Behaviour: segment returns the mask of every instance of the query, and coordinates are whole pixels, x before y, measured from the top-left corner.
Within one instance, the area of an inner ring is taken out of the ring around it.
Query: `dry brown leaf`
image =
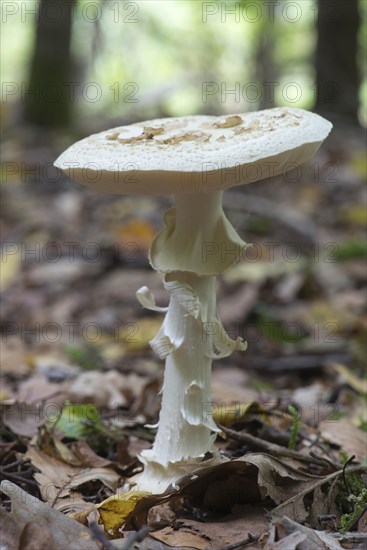
[[[40,525],[38,521],[29,521],[25,526],[21,534],[19,544],[19,548],[22,550],[56,550],[57,548],[53,540],[53,536],[50,528],[46,525]]]
[[[293,496],[297,495],[300,491],[304,490],[308,487],[312,487],[321,477],[315,476],[302,472],[283,463],[279,460],[271,456],[264,453],[251,453],[238,460],[240,460],[258,467],[259,474],[258,481],[262,493],[262,497],[268,496],[277,504],[281,504]]]
[[[264,550],[271,550],[275,548],[278,550],[288,550],[293,547],[287,545],[289,542],[288,536],[295,533],[304,535],[304,540],[300,541],[296,547],[299,550],[315,550],[316,548],[322,550],[340,550],[343,548],[336,539],[324,531],[317,531],[299,524],[287,517],[280,519],[275,522],[275,526],[278,532],[282,533],[285,531],[287,537],[283,537],[276,546],[265,546]]]
[[[1,483],[1,491],[10,497],[12,505],[11,514],[14,519],[19,525],[23,527],[30,522],[37,522],[39,526],[46,526],[52,531],[52,535],[54,547],[53,550],[65,550],[65,548],[73,548],[73,550],[98,550],[99,548],[96,542],[92,539],[90,531],[85,527],[32,496],[13,483],[6,480]]]
[[[69,383],[60,384],[50,383],[43,375],[39,374],[31,377],[20,384],[17,394],[17,401],[10,403],[3,403],[2,411],[4,423],[16,434],[28,437],[32,437],[37,433],[37,429],[48,421],[54,421],[60,412],[67,395],[66,390]]]
[[[47,380],[43,374],[35,374],[30,378],[21,383],[20,383],[17,396],[19,401],[29,404],[30,403],[39,403],[44,402],[44,407],[48,401],[51,408],[56,408],[61,407],[66,398],[66,393],[69,383],[54,383]]]
[[[357,531],[360,533],[367,533],[367,510],[358,521],[358,526]]]
[[[21,536],[21,527],[11,514],[2,507],[0,507],[0,534],[1,548],[4,548],[4,550],[12,550],[18,549],[20,534]]]
[[[268,496],[277,504],[283,503],[303,490],[313,486],[315,482],[322,478],[304,473],[284,464],[272,456],[261,453],[250,453],[239,459],[231,460],[225,460],[212,466],[203,467],[178,481],[179,490],[168,489],[162,496],[151,496],[137,500],[135,507],[125,516],[126,522],[125,529],[135,528],[146,523],[148,511],[151,507],[163,502],[168,502],[174,499],[188,497],[194,505],[221,511],[230,511],[235,504],[243,504],[259,502]],[[294,507],[295,516],[306,517],[307,513],[302,502]]]
[[[240,289],[218,301],[218,315],[222,323],[225,325],[232,323],[239,323],[244,322],[256,303],[258,299],[261,283],[258,281],[249,283],[246,285],[241,285]]]
[[[36,438],[38,450],[42,451],[48,455],[57,459],[72,466],[81,466],[81,463],[79,459],[72,451],[68,446],[64,444],[58,436],[54,433],[48,430],[46,426],[41,426],[38,430],[37,438]]]
[[[112,466],[112,462],[96,454],[86,441],[82,440],[71,443],[71,449],[74,455],[79,458],[80,462],[83,467],[96,468],[100,468]]]
[[[37,432],[38,427],[45,423],[47,419],[44,417],[42,404],[38,403],[34,404],[29,404],[16,402],[11,404],[2,403],[2,420],[5,425],[12,430],[15,434],[27,437],[33,437]]]
[[[115,409],[119,407],[128,407],[135,403],[136,399],[140,401],[147,385],[151,381],[145,377],[133,373],[127,374],[122,374],[115,370],[111,370],[106,372],[96,371],[90,371],[80,374],[77,378],[71,385],[68,391],[68,397],[71,402],[81,404],[90,403],[100,408],[110,408]],[[135,404],[134,412],[138,408]]]
[[[339,445],[343,451],[344,451],[350,456],[354,455],[359,462],[367,455],[367,433],[354,426],[346,417],[338,420],[332,421],[328,420],[324,421],[319,424],[319,430],[323,438],[333,444]]]
[[[309,515],[307,519],[307,524],[311,527],[316,529],[325,528],[332,528],[336,531],[336,520],[328,520],[325,522],[320,521],[321,516],[335,516],[337,519],[340,515],[340,511],[337,504],[337,496],[340,491],[340,486],[336,483],[332,483],[330,489],[324,492],[322,487],[316,487],[313,494],[313,501],[309,511]],[[285,515],[289,515],[285,509],[282,513]]]
[[[307,535],[298,531],[296,531],[276,542],[274,540],[268,541],[264,547],[264,550],[298,550],[302,547],[298,545],[307,539]]]
[[[147,523],[150,529],[154,531],[168,526],[176,519],[176,515],[171,504],[172,503],[165,503],[152,507],[149,511],[148,516]]]
[[[50,456],[35,448],[30,446],[27,451],[26,456],[40,472],[33,475],[39,486],[42,497],[45,501],[54,505],[56,501],[63,500],[73,509],[73,492],[78,487],[90,481],[96,480],[100,481],[111,490],[116,490],[120,477],[114,470],[107,468],[89,468],[87,469],[70,465]]]
[[[21,269],[22,263],[22,253],[19,245],[16,250],[11,253],[2,253],[1,257],[0,268],[0,292],[2,292],[8,288],[17,278],[17,276]]]
[[[200,550],[220,550],[230,544],[234,544],[247,538],[248,533],[256,537],[266,530],[268,522],[265,518],[265,509],[261,506],[237,506],[234,511],[235,513],[224,517],[219,520],[207,522],[201,522],[189,519],[180,520],[176,520],[174,528],[168,527],[150,534],[150,536],[170,546],[179,547],[191,547]]]
[[[30,360],[30,355],[25,346],[24,342],[19,338],[15,336],[4,336],[5,340],[1,341],[1,371],[3,375],[7,374],[13,377],[21,378],[30,373],[32,366]]]

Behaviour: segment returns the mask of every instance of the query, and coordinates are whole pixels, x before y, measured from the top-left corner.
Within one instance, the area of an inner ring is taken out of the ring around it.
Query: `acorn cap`
[[[332,124],[318,115],[300,109],[286,108],[275,108],[256,112],[225,116],[188,116],[150,120],[116,128],[92,135],[72,145],[56,160],[55,165],[61,169],[72,179],[95,190],[118,194],[155,195],[163,194],[202,193],[221,190],[275,176],[304,163],[315,153],[332,128]]]

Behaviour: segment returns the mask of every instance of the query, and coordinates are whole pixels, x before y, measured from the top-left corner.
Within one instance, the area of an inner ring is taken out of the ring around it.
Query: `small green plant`
[[[99,368],[101,361],[99,356],[97,350],[91,347],[73,346],[67,346],[64,351],[71,361],[85,370],[93,370]]]
[[[362,515],[367,507],[367,489],[363,488],[359,495],[350,494],[347,498],[353,509],[352,513],[347,513],[342,515],[340,521],[340,531],[345,532],[349,531]]]
[[[103,426],[98,409],[92,404],[76,404],[65,402],[62,411],[56,420],[49,426],[51,430],[57,429],[62,432],[64,436],[73,439],[84,439],[93,434],[103,430]]]
[[[367,488],[360,475],[354,472],[350,473],[346,470],[341,481],[341,490],[338,494],[336,500],[341,513],[340,526],[339,530],[342,532],[346,532],[350,530],[362,515],[367,508]],[[340,451],[340,457],[346,468],[348,463],[352,461],[354,457],[349,458],[347,454],[343,451]]]
[[[290,449],[295,449],[297,443],[298,435],[300,428],[300,419],[299,421],[300,416],[299,412],[294,405],[290,404],[288,407],[288,411],[292,418],[292,424],[290,430],[290,437],[288,445],[289,450]]]

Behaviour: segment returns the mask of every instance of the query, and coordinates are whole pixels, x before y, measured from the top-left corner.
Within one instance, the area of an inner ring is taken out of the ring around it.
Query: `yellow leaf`
[[[148,250],[156,233],[156,231],[152,225],[146,221],[139,219],[133,219],[125,224],[121,225],[116,228],[115,233],[121,243],[123,243],[126,247],[126,254],[133,254],[134,250],[134,247],[140,250]],[[127,245],[132,245],[130,250]]]
[[[349,368],[342,364],[334,363],[333,362],[332,366],[345,381],[350,387],[358,393],[363,393],[367,394],[367,379],[362,379],[356,376]]]
[[[367,161],[366,156],[364,151],[360,152],[359,152],[352,157],[351,161],[351,165],[357,173],[359,175],[362,177],[366,178],[367,174]]]
[[[356,205],[343,209],[342,214],[341,212],[342,221],[365,227],[367,220],[367,216],[365,206],[361,205]]]
[[[18,273],[20,269],[21,263],[21,259],[22,255],[20,249],[15,249],[6,253],[6,251],[2,253],[1,261],[0,278],[0,290],[1,292],[7,288],[13,281]]]
[[[257,402],[243,403],[238,403],[238,402],[231,405],[221,405],[214,409],[213,414],[213,418],[216,423],[221,424],[225,426],[229,426],[232,422],[241,420],[247,415],[251,413],[255,413],[259,411],[259,405]]]
[[[99,512],[101,520],[106,531],[113,531],[114,534],[117,534],[118,530],[126,521],[128,517],[134,510],[140,500],[150,495],[150,493],[145,491],[139,491],[133,489],[125,493],[119,493],[108,498],[96,506]]]
[[[120,342],[124,345],[126,349],[133,352],[145,349],[149,347],[149,343],[156,335],[162,324],[162,317],[144,317],[131,322],[119,325],[118,336],[118,342]]]

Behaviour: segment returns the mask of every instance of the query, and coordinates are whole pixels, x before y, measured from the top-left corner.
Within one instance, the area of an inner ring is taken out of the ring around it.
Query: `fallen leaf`
[[[39,450],[66,463],[71,465],[80,466],[80,460],[75,455],[69,447],[63,443],[56,433],[48,430],[46,426],[42,426],[38,428],[37,441],[37,445]]]
[[[111,461],[105,459],[96,454],[86,441],[81,440],[75,442],[71,444],[71,449],[74,455],[79,458],[81,465],[92,468],[98,468],[107,467],[112,465]]]
[[[319,424],[318,429],[323,439],[335,445],[339,445],[341,449],[349,456],[355,455],[356,459],[360,461],[367,456],[367,433],[352,424],[349,419],[345,418],[333,421],[325,420]]]
[[[49,526],[40,524],[38,521],[30,521],[25,525],[20,537],[19,546],[22,550],[56,550],[57,548],[55,544],[54,544],[52,532]]]
[[[201,522],[189,519],[176,520],[174,527],[168,526],[161,530],[150,533],[150,536],[173,547],[188,547],[200,550],[220,550],[231,544],[235,544],[248,538],[248,533],[255,537],[257,537],[266,530],[268,523],[262,506],[239,506],[234,509],[235,513],[210,522]]]
[[[56,422],[50,425],[53,429],[53,425],[57,426],[58,431],[60,431],[67,437],[75,439],[80,439],[92,434],[102,429],[103,428],[99,412],[95,405],[90,403],[84,404],[65,404]]]
[[[218,407],[214,407],[213,414],[212,413],[213,419],[216,423],[221,424],[225,426],[230,426],[233,422],[237,422],[244,419],[248,415],[252,413],[257,413],[260,408],[259,404],[256,402],[245,403],[237,402],[238,403],[228,404],[229,405],[222,404]]]
[[[19,272],[21,268],[22,260],[22,253],[20,245],[11,244],[13,248],[6,251],[3,250],[1,255],[0,276],[0,292],[2,292],[12,284],[16,279]]]
[[[45,418],[42,403],[30,404],[16,402],[11,404],[3,403],[1,407],[2,411],[2,420],[5,425],[12,430],[12,432],[18,435],[28,437],[32,437],[37,433],[38,427],[45,423],[47,419]]]
[[[7,374],[13,377],[21,378],[29,374],[32,369],[29,352],[28,352],[24,343],[21,339],[15,336],[5,336],[5,334],[1,343],[1,371],[3,375]]]
[[[122,342],[128,351],[133,352],[141,351],[150,347],[150,341],[154,339],[162,324],[162,317],[143,317],[133,322],[125,324],[121,324],[119,327],[118,334],[115,335],[119,342]]]
[[[43,374],[34,374],[33,376],[21,383],[20,383],[17,395],[18,401],[23,402],[28,404],[33,403],[38,403],[43,402],[47,411],[46,403],[55,409],[61,407],[67,395],[66,390],[67,392],[68,383],[54,383],[47,380]]]
[[[84,468],[70,465],[50,456],[34,447],[30,446],[25,456],[29,459],[34,466],[39,470],[39,473],[35,473],[34,477],[38,484],[43,499],[54,506],[56,502],[62,501],[62,506],[68,506],[73,509],[74,500],[73,493],[77,488],[90,481],[98,480],[112,491],[117,489],[121,477],[111,468]]]
[[[297,550],[315,550],[316,548],[322,550],[340,550],[343,548],[336,539],[324,531],[317,531],[309,528],[294,521],[287,517],[280,519],[275,522],[275,526],[278,531],[279,527],[285,530],[287,536],[282,538],[279,542],[278,546],[265,547],[266,550],[270,550],[270,548],[275,548],[278,550],[288,550],[292,547],[287,546],[286,538],[290,535],[295,533],[304,535],[305,538],[296,546]]]
[[[342,364],[336,363],[331,363],[330,366],[340,377],[343,382],[345,382],[353,389],[358,393],[363,393],[367,395],[367,378],[362,379],[356,376],[351,369],[346,366]]]
[[[343,208],[341,214],[341,221],[345,222],[359,226],[364,227],[366,226],[367,219],[366,210],[363,205],[354,205]]]
[[[156,229],[148,222],[143,219],[132,219],[132,220],[115,228],[114,232],[123,250],[126,250],[126,254],[136,252],[137,249],[141,251],[147,251],[151,244],[156,233]]]
[[[276,542],[272,541],[264,546],[264,550],[298,550],[302,547],[298,545],[307,539],[307,534],[296,531]]]
[[[189,498],[195,506],[214,509],[223,512],[231,510],[235,504],[242,504],[259,502],[268,496],[276,503],[283,503],[303,490],[313,486],[319,477],[300,472],[263,453],[250,453],[239,459],[229,460],[222,457],[219,462],[216,458],[211,459],[213,465],[203,466],[178,480],[174,488],[170,487],[161,495],[154,495],[134,490],[111,497],[97,506],[98,510],[102,509],[107,515],[102,520],[105,525],[115,533],[124,525],[124,529],[136,528],[146,523],[149,510],[155,505],[182,498]],[[307,517],[307,513],[302,503],[295,506],[295,515],[301,517]]]
[[[258,468],[258,482],[263,498],[268,495],[277,505],[285,502],[290,498],[297,495],[301,491],[313,486],[321,477],[304,473],[290,466],[271,456],[264,453],[249,453],[237,461],[244,461],[245,463],[252,464]],[[307,518],[307,514],[306,509],[302,508],[294,511],[297,513],[305,514]]]
[[[157,501],[157,498],[152,498],[148,492],[138,491],[133,489],[127,492],[119,493],[114,495],[105,500],[101,503],[96,505],[96,508],[99,512],[102,523],[106,531],[117,534],[119,529],[127,520],[135,509],[138,502],[142,500],[142,499],[151,498],[152,504]]]
[[[1,549],[8,550],[14,550],[18,549],[21,532],[21,527],[11,514],[2,507],[0,507],[0,533]]]
[[[68,548],[75,550],[99,550],[99,546],[92,538],[90,530],[63,514],[52,508],[26,492],[12,482],[6,480],[1,483],[1,491],[11,498],[11,516],[23,527],[30,522],[36,522],[41,526],[47,526],[52,532],[54,550],[64,550]]]
[[[250,263],[242,262],[229,269],[224,275],[224,280],[230,283],[242,282],[244,281],[256,284],[260,284],[269,278],[277,279],[284,275],[302,272],[305,270],[306,264],[302,261],[295,263],[283,261],[274,261],[270,264],[269,261],[258,261],[255,263]]]

